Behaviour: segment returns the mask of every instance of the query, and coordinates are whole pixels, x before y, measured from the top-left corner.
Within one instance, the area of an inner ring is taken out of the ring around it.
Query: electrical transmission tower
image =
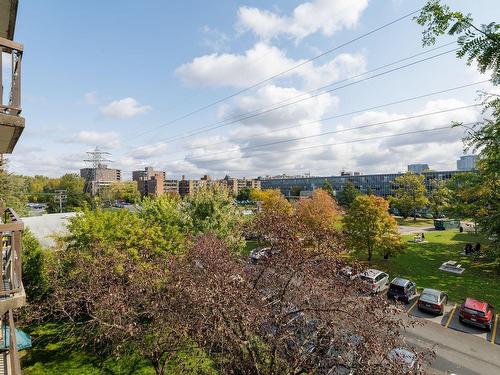
[[[98,170],[104,162],[112,162],[107,157],[110,153],[103,151],[102,152],[97,146],[94,151],[87,152],[88,158],[83,160],[87,165],[87,176],[85,176],[86,183],[85,188],[85,192],[93,194],[95,193],[100,194],[100,176]]]

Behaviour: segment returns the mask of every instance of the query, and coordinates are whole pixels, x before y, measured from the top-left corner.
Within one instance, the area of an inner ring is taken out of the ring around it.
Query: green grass
[[[154,375],[154,370],[145,360],[135,356],[125,356],[119,359],[110,358],[105,359],[89,354],[82,350],[75,349],[76,341],[74,337],[66,335],[62,335],[60,328],[57,324],[46,324],[33,327],[29,327],[25,329],[32,337],[32,342],[33,348],[29,350],[21,352],[22,357],[21,361],[23,374],[28,375],[54,375],[58,374],[79,375],[99,375],[103,374],[116,375],[127,375],[131,374],[146,375]]]
[[[123,354],[119,357],[109,357],[92,355],[79,348],[76,337],[63,333],[61,325],[50,323],[24,328],[32,337],[32,349],[21,352],[22,357],[21,362],[24,375],[57,375],[61,374],[76,375],[154,375],[155,371],[148,361],[136,353]],[[216,371],[213,365],[213,361],[200,349],[190,348],[177,353],[168,364],[166,372],[167,375],[180,374],[193,374],[216,375]]]
[[[408,246],[404,253],[388,260],[376,256],[372,263],[372,267],[380,269],[389,273],[391,279],[397,276],[401,276],[416,281],[418,287],[427,287],[444,290],[448,292],[450,300],[461,303],[467,296],[487,301],[500,309],[500,274],[495,270],[491,261],[487,259],[474,260],[461,254],[466,243],[474,244],[480,240],[476,235],[468,233],[460,233],[455,230],[429,232],[425,234],[425,238],[428,243],[419,243],[407,242]],[[466,269],[462,275],[458,275],[438,270],[439,266],[444,262],[449,260],[457,261]],[[406,242],[411,240],[413,235],[402,236]]]
[[[415,222],[412,218],[403,219],[402,217],[395,217],[396,220],[398,225],[403,226],[427,227],[431,226],[432,227],[434,226],[434,222],[433,219],[418,218]]]
[[[241,255],[245,256],[249,256],[250,252],[255,248],[258,247],[257,241],[253,240],[250,240],[246,241],[245,247],[241,254]]]

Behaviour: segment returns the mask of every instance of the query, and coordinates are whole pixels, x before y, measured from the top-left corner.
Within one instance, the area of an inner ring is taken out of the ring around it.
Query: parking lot
[[[440,325],[446,328],[461,332],[468,335],[473,335],[494,344],[500,345],[500,312],[495,312],[494,321],[492,332],[488,332],[484,329],[478,328],[464,324],[459,321],[458,312],[460,305],[450,302],[445,306],[445,310],[443,315],[439,315],[437,316],[426,312],[420,311],[417,307],[417,302],[418,296],[414,296],[406,306],[406,309],[409,314],[419,319],[432,322]]]

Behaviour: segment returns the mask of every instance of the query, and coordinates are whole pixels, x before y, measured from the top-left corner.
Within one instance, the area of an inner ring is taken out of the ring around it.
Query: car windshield
[[[373,282],[371,281],[373,281],[373,279],[367,276],[363,275],[361,275],[360,278],[361,279],[365,281]]]
[[[404,287],[397,285],[391,284],[390,286],[390,290],[393,291],[403,293],[404,291]]]
[[[438,302],[438,296],[434,294],[424,293],[423,293],[420,298],[429,302]]]
[[[469,313],[467,314],[475,315],[483,317],[484,315],[484,313],[483,312],[468,308],[464,308],[464,312]]]

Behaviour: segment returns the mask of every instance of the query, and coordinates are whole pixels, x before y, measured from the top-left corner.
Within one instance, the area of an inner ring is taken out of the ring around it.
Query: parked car
[[[470,298],[467,298],[460,308],[459,313],[459,321],[462,323],[466,323],[471,325],[480,327],[490,331],[492,330],[493,319],[494,315],[494,310],[493,306],[484,301],[481,301]]]
[[[264,248],[255,248],[251,251],[249,256],[252,263],[256,263],[268,257],[273,254],[272,250],[269,246]]]
[[[386,287],[389,282],[389,276],[387,273],[374,269],[368,269],[360,274],[360,279],[367,282],[372,292],[375,293],[382,291]]]
[[[428,288],[425,288],[422,292],[417,302],[417,306],[419,310],[433,313],[441,315],[444,314],[444,308],[448,300],[448,295],[442,291]]]
[[[389,286],[387,293],[388,298],[390,298],[408,303],[411,298],[416,294],[416,283],[412,281],[402,278],[397,277],[392,280]]]

